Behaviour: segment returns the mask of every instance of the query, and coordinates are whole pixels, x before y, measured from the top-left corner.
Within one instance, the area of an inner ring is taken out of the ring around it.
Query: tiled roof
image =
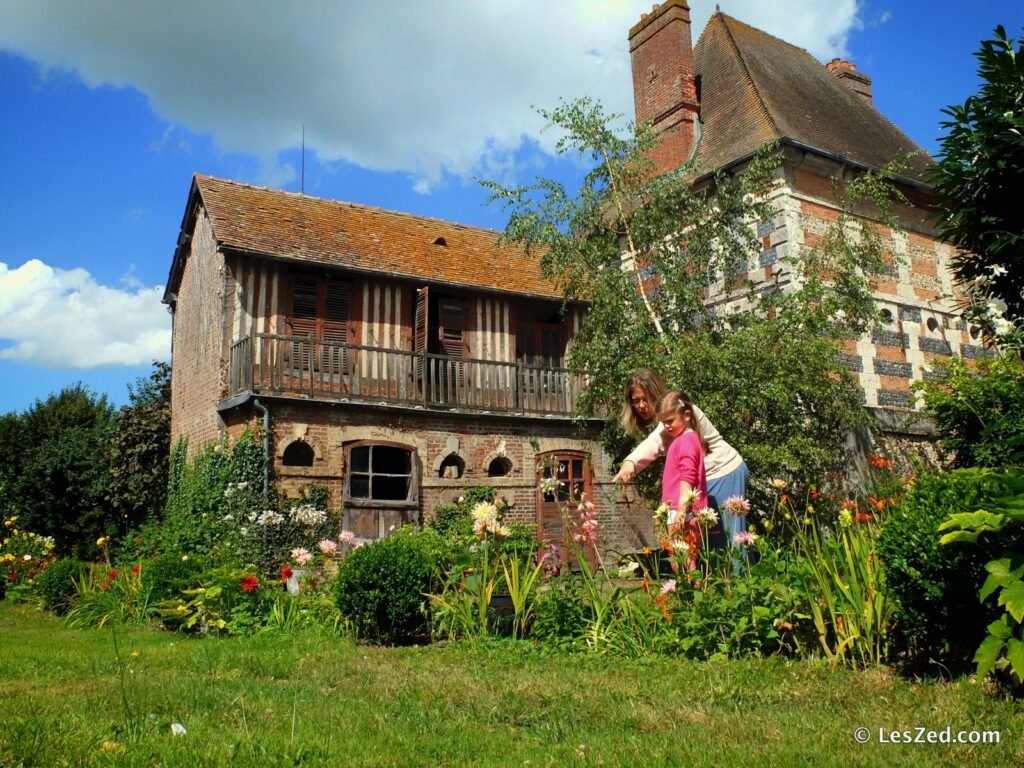
[[[529,255],[520,246],[497,243],[499,232],[398,212],[247,185],[208,176],[195,175],[194,185],[210,218],[215,237],[221,246],[265,255],[313,262],[365,272],[377,272],[418,280],[547,297],[561,297],[551,281],[542,276],[537,258]]]
[[[755,152],[765,141],[788,139],[870,167],[880,167],[903,152],[918,152],[922,149],[879,112],[842,83],[806,51],[719,12],[711,17],[694,50],[695,72],[700,78],[702,136],[697,152],[697,160],[707,169],[716,168]],[[926,155],[912,159],[903,175],[918,178],[931,161]]]

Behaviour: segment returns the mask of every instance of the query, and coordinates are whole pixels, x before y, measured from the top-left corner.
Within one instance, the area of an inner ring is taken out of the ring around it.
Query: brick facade
[[[414,409],[387,406],[369,407],[352,404],[326,404],[279,399],[260,399],[271,412],[271,451],[277,488],[285,497],[296,497],[311,483],[323,483],[330,489],[332,506],[345,509],[345,527],[368,539],[386,535],[391,527],[409,523],[421,524],[433,514],[436,507],[454,501],[472,487],[490,484],[508,504],[506,521],[537,525],[538,508],[537,457],[556,451],[581,452],[589,458],[591,493],[602,527],[602,548],[610,552],[634,552],[656,544],[652,518],[640,498],[609,482],[615,471],[612,460],[596,443],[597,423],[581,428],[566,420],[524,418],[464,413],[418,411]],[[343,499],[347,447],[364,441],[399,444],[414,451],[419,484],[418,502],[407,506],[376,509]],[[249,403],[224,412],[229,432],[235,439],[243,430],[257,426],[257,416]],[[287,467],[281,462],[285,451],[293,441],[303,441],[314,450],[313,467]],[[451,455],[460,458],[464,471],[461,477],[444,476],[442,465]],[[489,477],[488,466],[497,458],[507,459],[511,466],[507,476]]]

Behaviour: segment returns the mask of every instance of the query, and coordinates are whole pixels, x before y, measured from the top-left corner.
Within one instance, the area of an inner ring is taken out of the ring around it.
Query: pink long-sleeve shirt
[[[663,475],[662,501],[677,509],[679,500],[681,484],[684,480],[699,493],[698,497],[692,508],[694,510],[702,509],[708,506],[707,484],[703,451],[698,434],[691,429],[675,438],[668,448]]]

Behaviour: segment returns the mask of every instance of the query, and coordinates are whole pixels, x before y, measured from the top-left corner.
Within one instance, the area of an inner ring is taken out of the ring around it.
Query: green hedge
[[[880,535],[878,549],[886,575],[886,589],[895,604],[896,623],[894,636],[910,667],[920,671],[939,671],[939,665],[954,673],[968,670],[975,651],[986,634],[986,626],[1003,611],[990,602],[983,606],[979,601],[979,590],[986,577],[985,564],[1009,547],[1020,551],[1021,537],[1018,533],[1016,543],[1005,540],[979,540],[979,546],[940,545],[938,527],[951,513],[972,511],[984,507],[986,499],[998,491],[998,485],[978,478],[968,470],[921,475],[900,506],[892,511]]]
[[[403,528],[393,536],[355,550],[340,566],[336,580],[336,599],[340,612],[351,624],[358,637],[384,644],[409,644],[429,639],[430,622],[426,594],[440,590],[440,575],[445,571],[450,558],[449,547],[437,532],[429,529],[418,532]]]

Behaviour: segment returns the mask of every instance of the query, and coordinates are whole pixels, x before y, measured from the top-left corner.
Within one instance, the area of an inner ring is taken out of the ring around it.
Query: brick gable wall
[[[217,407],[226,388],[226,354],[225,339],[230,337],[230,329],[226,327],[229,316],[224,305],[229,295],[225,282],[226,274],[223,256],[218,252],[209,219],[199,210],[189,253],[185,262],[174,313],[172,345],[172,398],[171,435],[172,445],[185,436],[189,442],[189,456],[193,455],[209,442],[218,439],[223,425],[217,413]]]

